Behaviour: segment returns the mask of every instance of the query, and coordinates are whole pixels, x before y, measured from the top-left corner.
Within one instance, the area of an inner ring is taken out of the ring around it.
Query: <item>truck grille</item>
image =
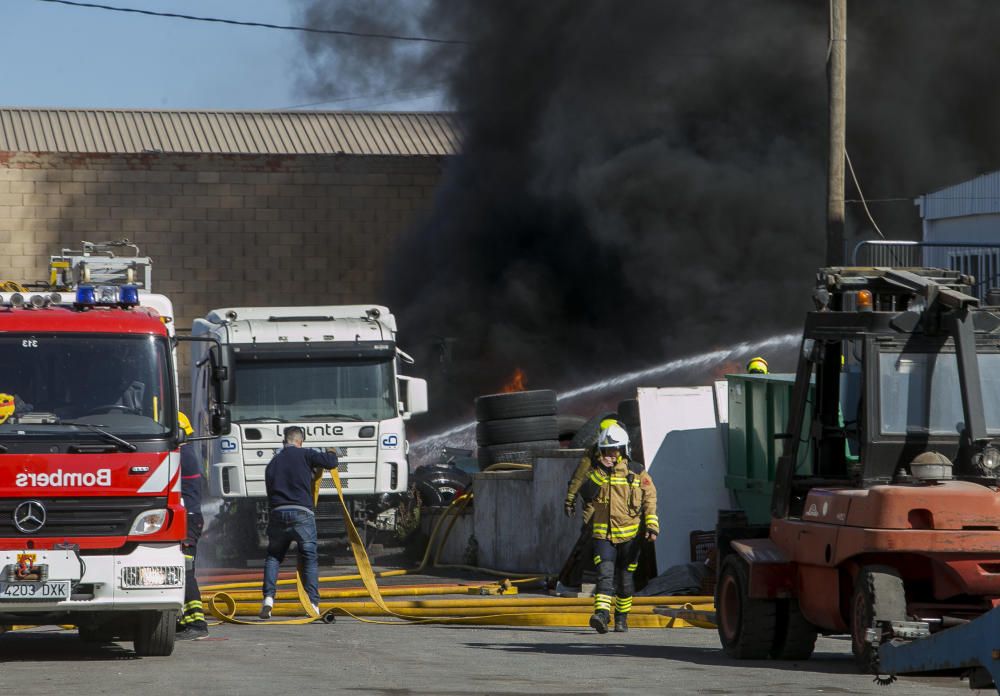
[[[15,509],[29,498],[0,499],[0,537],[46,538],[51,537],[126,536],[135,518],[140,512],[151,509],[167,507],[167,499],[163,497],[123,497],[117,498],[78,497],[74,498],[33,498],[44,505],[46,513],[45,525],[35,533],[25,534],[15,527],[13,517]]]
[[[343,509],[338,500],[331,501],[320,501],[315,511],[315,518],[317,529],[317,534],[319,539],[328,539],[332,537],[342,537],[346,535],[346,525],[343,515]]]

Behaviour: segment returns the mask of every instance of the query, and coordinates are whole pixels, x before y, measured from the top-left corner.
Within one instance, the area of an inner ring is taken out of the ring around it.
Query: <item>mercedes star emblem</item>
[[[15,509],[13,513],[13,522],[15,527],[21,532],[27,534],[31,534],[39,531],[44,525],[46,521],[46,510],[42,503],[36,500],[29,500],[19,504]]]

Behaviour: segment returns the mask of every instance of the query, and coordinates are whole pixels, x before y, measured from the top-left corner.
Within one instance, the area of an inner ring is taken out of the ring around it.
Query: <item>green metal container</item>
[[[731,490],[739,508],[746,512],[750,524],[769,524],[771,500],[777,461],[784,451],[786,440],[774,438],[775,434],[787,432],[792,394],[795,378],[795,374],[728,374],[728,437],[726,486]],[[799,475],[812,472],[812,458],[809,448],[800,448],[802,456],[796,470]],[[811,421],[811,409],[806,415],[805,424]]]

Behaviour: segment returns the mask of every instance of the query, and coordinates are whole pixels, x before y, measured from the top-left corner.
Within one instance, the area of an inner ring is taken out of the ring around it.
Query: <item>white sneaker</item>
[[[259,612],[259,618],[263,620],[267,620],[271,618],[274,601],[273,597],[265,597]]]
[[[314,615],[319,616],[321,613],[320,609],[317,605],[313,604],[311,606],[314,613]]]

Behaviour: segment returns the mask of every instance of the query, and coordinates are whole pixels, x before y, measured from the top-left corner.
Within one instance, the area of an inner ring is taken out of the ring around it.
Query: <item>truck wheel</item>
[[[907,617],[905,591],[903,581],[896,569],[888,566],[873,565],[862,568],[856,579],[851,604],[851,625],[852,647],[858,669],[864,673],[877,673],[879,661],[878,654],[878,644],[874,645],[866,641],[866,630],[871,628],[874,620],[897,621],[905,621]]]
[[[807,621],[800,611],[798,599],[790,599],[778,602],[776,639],[771,653],[771,657],[778,660],[805,660],[809,658],[814,650],[818,632],[816,627]]]
[[[768,657],[775,642],[777,601],[748,598],[748,573],[746,563],[734,553],[724,560],[720,574],[717,591],[718,631],[725,655],[737,659],[763,659]]]
[[[143,657],[150,656],[168,656],[172,654],[174,648],[177,617],[178,611],[140,612],[136,622],[134,638],[134,650],[137,656]]]

